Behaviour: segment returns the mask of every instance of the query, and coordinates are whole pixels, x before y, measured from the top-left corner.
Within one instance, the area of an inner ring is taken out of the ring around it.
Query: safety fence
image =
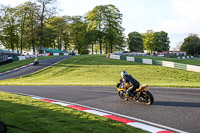
[[[189,71],[198,72],[200,73],[200,66],[198,66],[186,64],[179,63],[167,61],[157,60],[143,58],[133,57],[126,56],[120,55],[119,55],[110,54],[106,56],[113,59],[125,60],[128,61],[137,62],[145,64],[154,65],[159,65],[161,66],[173,68],[185,70]]]

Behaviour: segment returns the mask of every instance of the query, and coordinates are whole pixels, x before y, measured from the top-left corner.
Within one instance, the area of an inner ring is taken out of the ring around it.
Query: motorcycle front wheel
[[[154,102],[154,98],[152,94],[150,93],[152,92],[146,91],[147,92],[142,92],[141,98],[142,96],[142,101],[146,104],[150,105]]]
[[[125,99],[126,97],[126,93],[123,91],[118,91],[119,96],[121,99]]]

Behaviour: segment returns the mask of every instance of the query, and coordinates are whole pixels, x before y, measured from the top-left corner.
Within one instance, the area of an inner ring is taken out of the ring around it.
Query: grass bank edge
[[[1,110],[0,111],[0,121],[4,122],[8,127],[8,132],[10,133],[21,132],[19,133],[36,132],[45,132],[54,133],[55,131],[60,133],[68,131],[77,132],[103,132],[107,133],[112,132],[145,132],[141,130],[133,127],[132,127],[120,122],[114,121],[110,119],[96,115],[76,110],[66,107],[59,105],[46,102],[40,100],[34,99],[29,96],[25,96],[4,92],[0,92],[0,100],[1,98],[0,106]]]

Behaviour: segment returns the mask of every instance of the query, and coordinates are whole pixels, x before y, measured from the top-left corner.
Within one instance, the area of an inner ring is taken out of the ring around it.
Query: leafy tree
[[[185,38],[183,43],[180,48],[181,51],[185,51],[188,53],[186,54],[196,55],[200,55],[200,38],[195,34],[191,34],[186,38]]]
[[[97,34],[96,36],[97,32],[96,30],[88,30],[88,28],[85,35],[86,43],[88,43],[90,46],[91,44],[92,54],[94,54],[94,46],[97,40]]]
[[[26,4],[28,9],[26,21],[25,26],[26,30],[25,31],[24,40],[25,38],[27,45],[26,43],[26,48],[30,49],[32,48],[33,50],[34,55],[36,51],[36,47],[40,45],[38,45],[39,43],[39,39],[38,35],[39,29],[38,21],[38,17],[37,15],[39,11],[39,6],[35,3],[27,2]]]
[[[0,27],[1,25],[0,30],[1,30],[0,33],[1,33],[0,35],[0,39],[1,43],[5,46],[5,48],[11,49],[14,53],[14,49],[15,51],[17,44],[18,46],[18,37],[17,30],[18,26],[17,19],[18,19],[16,15],[15,16],[16,11],[15,8],[11,8],[7,6],[2,6],[0,10],[1,10],[0,21],[1,19],[0,23]]]
[[[130,52],[142,52],[144,48],[143,49],[144,44],[143,43],[143,39],[141,34],[137,32],[132,32],[128,34],[128,40],[127,41]]]
[[[120,42],[115,40],[121,40],[119,39],[123,38],[123,33],[121,33],[125,30],[121,27],[122,19],[122,15],[118,9],[113,5],[109,4],[111,5],[105,5],[106,9],[105,10],[105,15],[107,23],[105,26],[105,38],[110,46],[110,50],[111,54],[113,50],[113,45],[118,45],[117,41],[118,42]],[[107,54],[107,49],[106,52]]]
[[[97,6],[91,11],[86,16],[89,22],[88,29],[96,31],[97,41],[99,41],[100,49],[100,54],[102,54],[102,48],[103,40],[106,41],[105,43],[110,45],[110,49],[112,53],[113,45],[115,44],[117,44],[113,42],[117,39],[121,38],[122,33],[123,29],[121,26],[122,15],[118,9],[114,6],[110,4],[111,5],[103,5]],[[107,46],[106,49],[108,48]]]
[[[144,41],[144,48],[150,52],[150,54],[151,54],[156,51],[160,52],[163,51],[168,51],[169,49],[169,42],[170,44],[169,40],[168,35],[167,33],[163,31],[159,32],[155,32],[152,30],[147,30],[147,32],[145,33],[143,41]]]
[[[89,50],[88,52],[88,46],[86,42],[85,35],[86,37],[87,27],[88,26],[86,22],[84,22],[83,18],[80,16],[73,16],[71,19],[71,23],[69,24],[70,30],[70,34],[71,42],[74,46],[74,50],[75,48],[78,52],[78,54],[88,54]]]
[[[23,44],[23,40],[25,31],[25,25],[27,17],[27,15],[29,11],[28,4],[30,3],[23,3],[25,4],[16,7],[16,16],[18,16],[18,21],[19,25],[18,29],[19,28],[18,32],[19,30],[18,34],[19,32],[20,42],[20,55],[22,55]]]
[[[153,33],[154,33],[153,30],[147,30],[147,31],[144,36],[144,41],[143,39],[144,43],[144,48],[150,52],[151,55],[152,53],[152,52],[156,50],[155,36],[154,38]]]
[[[44,30],[44,24],[45,20],[46,20],[51,17],[56,13],[56,8],[51,6],[52,5],[57,1],[55,0],[37,0],[39,4],[40,9],[38,15],[40,23],[40,29],[39,33],[40,39],[40,53],[43,53],[42,46],[43,48]]]
[[[45,27],[48,29],[46,29],[48,32],[46,37],[44,38],[48,39],[48,43],[51,44],[53,44],[53,48],[63,49],[67,49],[69,45],[69,31],[68,27],[69,27],[67,23],[68,23],[66,19],[66,16],[62,16],[64,17],[53,17],[49,19],[48,18],[48,22],[46,22]]]
[[[168,33],[164,32],[165,31],[162,31],[158,32],[154,32],[153,34],[155,41],[154,40],[156,47],[155,51],[160,52],[165,51],[169,51],[170,45],[169,47],[170,41],[169,40]]]

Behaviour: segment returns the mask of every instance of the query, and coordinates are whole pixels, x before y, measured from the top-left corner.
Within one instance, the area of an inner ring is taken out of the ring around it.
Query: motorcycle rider
[[[39,62],[38,58],[36,57],[34,62]]]
[[[34,65],[39,64],[39,61],[37,57],[36,57],[34,61]]]
[[[125,84],[128,83],[130,84],[130,86],[127,90],[126,95],[127,93],[127,96],[125,100],[129,100],[128,99],[130,96],[130,94],[135,95],[133,94],[137,92],[135,92],[136,90],[136,89],[140,87],[140,83],[134,78],[133,79],[132,75],[129,75],[126,71],[122,71],[121,74],[122,80],[123,78],[122,84],[124,89],[126,89]]]

